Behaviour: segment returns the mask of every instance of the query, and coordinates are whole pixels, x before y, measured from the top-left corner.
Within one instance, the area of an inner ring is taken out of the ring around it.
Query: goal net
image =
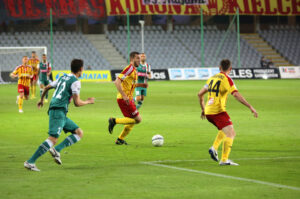
[[[10,79],[9,75],[16,67],[17,66],[22,64],[22,57],[25,56],[31,57],[32,51],[35,51],[38,59],[41,60],[42,56],[42,54],[47,54],[47,47],[43,46],[32,46],[28,47],[0,47],[0,61],[1,59],[0,66],[0,83],[11,82],[12,82],[12,79]]]

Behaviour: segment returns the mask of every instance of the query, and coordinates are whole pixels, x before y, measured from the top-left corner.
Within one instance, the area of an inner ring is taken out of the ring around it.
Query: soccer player
[[[147,80],[151,78],[151,69],[150,65],[146,63],[146,57],[145,53],[141,53],[140,56],[140,60],[141,62],[137,69],[138,75],[138,80],[136,86],[136,90],[135,88],[136,93],[137,109],[138,109],[142,106],[144,99],[147,95],[147,89],[148,85]]]
[[[123,124],[124,128],[120,135],[115,142],[118,146],[123,144],[127,145],[127,143],[124,139],[129,133],[132,129],[134,125],[140,123],[142,119],[135,105],[133,98],[133,94],[137,78],[137,74],[136,69],[140,63],[140,57],[138,52],[130,52],[130,63],[121,73],[115,81],[115,84],[118,91],[117,97],[117,101],[120,108],[125,118],[110,118],[109,121],[108,131],[112,134],[114,126],[117,124]]]
[[[47,86],[49,83],[49,76],[51,72],[51,67],[49,63],[47,62],[47,58],[46,54],[43,54],[42,57],[42,62],[39,63],[38,72],[39,76],[40,90],[40,95],[41,97],[44,87]],[[45,103],[49,102],[48,101],[48,93],[46,93]]]
[[[30,81],[33,75],[33,72],[31,66],[28,65],[28,58],[27,56],[23,56],[22,61],[22,65],[16,67],[16,68],[10,75],[11,78],[17,78],[18,76],[18,91],[19,95],[17,97],[17,102],[19,109],[19,113],[23,113],[23,103],[24,97],[27,101],[28,100],[29,92]]]
[[[31,94],[31,99],[37,98],[36,97],[36,85],[38,78],[38,71],[39,59],[38,59],[35,51],[32,51],[32,57],[29,59],[28,64],[29,65],[32,67],[33,71],[33,76],[31,82],[30,90]]]
[[[236,133],[233,127],[233,124],[229,116],[226,111],[225,106],[226,108],[227,97],[229,93],[233,95],[236,99],[244,105],[249,108],[256,118],[258,117],[256,110],[252,107],[238,91],[233,81],[228,75],[232,69],[231,62],[228,60],[222,60],[220,64],[220,70],[221,72],[209,78],[205,86],[200,91],[198,95],[202,111],[201,116],[202,119],[206,119],[218,128],[218,133],[213,145],[209,150],[209,155],[210,153],[212,159],[218,162],[219,161],[217,152],[220,144],[223,142],[222,154],[222,158],[219,164],[222,165],[233,165],[237,166],[238,164],[228,159]],[[208,92],[207,102],[205,106],[204,102],[204,95]]]
[[[78,78],[81,77],[83,70],[83,61],[79,59],[74,59],[71,63],[71,73],[63,75],[57,80],[53,82],[46,86],[38,103],[38,108],[42,107],[44,98],[49,89],[55,88],[55,91],[51,100],[48,112],[49,116],[49,136],[38,148],[31,158],[24,162],[24,167],[30,170],[35,171],[41,171],[36,167],[35,163],[38,158],[48,151],[49,151],[52,156],[57,164],[62,164],[60,157],[60,151],[66,147],[70,146],[74,144],[80,140],[83,136],[83,132],[73,121],[69,119],[66,115],[68,111],[68,106],[72,98],[76,107],[84,106],[85,105],[94,103],[94,98],[89,98],[85,101],[81,100],[79,95],[80,93],[81,84]],[[69,136],[56,147],[53,147],[56,143],[63,129],[65,133],[70,132],[73,134]]]

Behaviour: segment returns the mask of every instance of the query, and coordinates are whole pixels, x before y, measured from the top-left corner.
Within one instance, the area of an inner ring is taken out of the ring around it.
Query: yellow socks
[[[31,87],[30,85],[31,98],[35,98],[36,90],[36,85],[32,85]]]
[[[22,110],[23,102],[23,97],[22,99],[19,95],[18,102],[19,111],[20,110]]]
[[[222,161],[225,162],[228,160],[229,154],[230,154],[233,142],[233,139],[228,137],[227,136],[224,140],[223,144],[222,153]]]
[[[116,118],[115,120],[116,124],[135,124],[136,123],[134,119],[126,117],[122,118]]]
[[[217,151],[221,143],[226,136],[224,132],[221,130],[219,130],[217,135],[213,144],[213,148]]]
[[[125,125],[123,130],[119,136],[119,139],[124,140],[127,135],[129,134],[132,129],[134,125],[135,124],[127,124],[129,125]]]

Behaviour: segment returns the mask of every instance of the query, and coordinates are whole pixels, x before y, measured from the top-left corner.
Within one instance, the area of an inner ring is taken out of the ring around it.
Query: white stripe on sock
[[[44,140],[47,142],[50,148],[53,146],[53,142],[49,139]]]
[[[77,142],[81,140],[79,139],[81,139],[79,135],[75,134],[74,135],[75,139],[76,137]]]

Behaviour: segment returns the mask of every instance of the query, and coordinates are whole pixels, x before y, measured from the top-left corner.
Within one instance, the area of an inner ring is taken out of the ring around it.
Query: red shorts
[[[33,77],[31,79],[31,83],[33,81],[37,81],[38,77],[38,75],[37,74],[33,75]]]
[[[221,113],[213,115],[206,115],[207,120],[217,127],[220,130],[227,126],[231,125],[233,124],[228,114],[226,113],[228,112],[221,112]]]
[[[126,102],[122,99],[117,99],[118,104],[124,116],[127,117],[134,118],[139,115],[138,109],[137,111],[134,101],[135,100],[131,100],[127,106]]]
[[[18,93],[24,93],[25,96],[28,96],[29,94],[29,87],[25,86],[21,84],[18,84]]]

